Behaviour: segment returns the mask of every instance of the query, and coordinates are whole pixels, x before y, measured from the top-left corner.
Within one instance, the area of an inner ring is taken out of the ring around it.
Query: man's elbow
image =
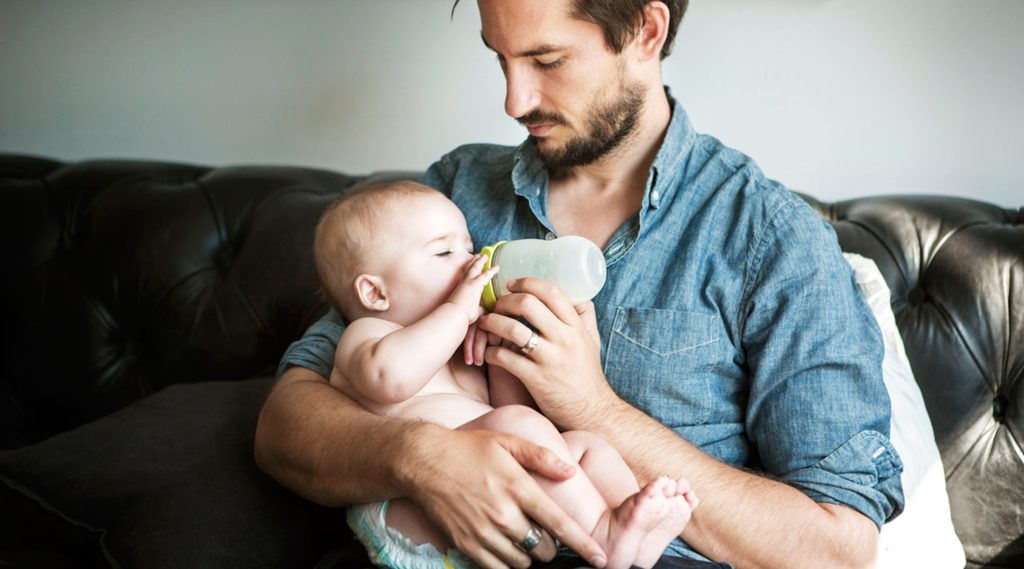
[[[254,435],[253,457],[258,468],[265,473],[269,475],[271,474],[273,460],[272,459],[273,453],[270,445],[268,441],[269,436],[267,424],[268,420],[266,416],[267,415],[266,404],[259,414]]]
[[[829,504],[818,504],[831,516],[834,526],[836,543],[833,552],[834,567],[845,569],[874,569],[877,564],[878,541],[879,535],[878,529],[870,519],[851,508]]]
[[[850,569],[875,569],[877,564],[877,534],[863,538],[855,546],[848,556],[847,563],[841,566]]]
[[[286,371],[271,390],[261,409],[256,422],[253,445],[253,459],[259,469],[280,484],[315,502],[324,503],[316,490],[309,470],[303,467],[305,463],[300,451],[304,446],[300,441],[303,437],[295,437],[296,427],[301,418],[308,416],[310,406],[307,399],[314,396],[303,386],[326,384],[326,380],[304,368],[294,367]]]
[[[281,461],[279,449],[279,431],[274,421],[275,412],[274,408],[277,403],[273,391],[264,404],[259,413],[254,434],[253,451],[253,457],[257,466],[261,471],[275,479],[280,480]]]

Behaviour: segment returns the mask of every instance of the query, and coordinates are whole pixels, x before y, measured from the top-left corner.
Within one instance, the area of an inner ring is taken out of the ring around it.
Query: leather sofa
[[[310,255],[313,231],[321,209],[346,189],[382,176],[415,177],[417,172],[359,176],[306,168],[263,166],[220,167],[123,160],[68,163],[32,156],[0,154],[0,253],[3,264],[0,384],[0,519],[0,566],[31,567],[153,566],[342,567],[366,564],[350,542],[339,512],[309,504],[279,487],[257,470],[251,459],[252,426],[281,354],[325,309]],[[874,259],[892,290],[892,306],[929,412],[943,461],[954,523],[971,567],[1024,567],[1024,212],[969,199],[906,195],[864,197],[831,204],[803,197],[836,228],[843,249]],[[157,541],[167,541],[152,551],[141,552]]]

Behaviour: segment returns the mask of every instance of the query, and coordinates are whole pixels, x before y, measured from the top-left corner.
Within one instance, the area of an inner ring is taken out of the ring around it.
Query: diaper
[[[447,555],[443,555],[432,545],[428,543],[417,545],[398,531],[386,525],[385,516],[390,501],[384,501],[367,504],[354,505],[347,508],[347,520],[349,525],[365,547],[372,562],[376,565],[390,569],[478,569],[477,565],[456,549],[450,549]]]

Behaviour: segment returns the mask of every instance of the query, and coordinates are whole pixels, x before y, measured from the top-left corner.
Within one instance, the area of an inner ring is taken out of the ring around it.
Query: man
[[[662,474],[688,479],[703,501],[669,556],[726,561],[738,567],[873,567],[879,526],[902,510],[901,463],[888,441],[890,407],[881,377],[882,346],[878,330],[853,281],[830,229],[801,200],[767,177],[746,157],[693,130],[683,110],[662,87],[660,61],[668,53],[687,1],[479,0],[484,45],[496,53],[506,79],[505,112],[529,128],[530,138],[517,149],[475,144],[457,149],[429,168],[423,182],[449,194],[465,213],[477,245],[504,239],[576,234],[585,236],[604,248],[609,280],[593,304],[574,309],[560,292],[537,280],[523,279],[478,326],[527,350],[488,347],[485,362],[509,370],[527,386],[543,413],[563,429],[593,431],[608,439],[626,459],[642,484]],[[598,568],[604,562],[599,547],[541,493],[524,468],[558,480],[568,474],[547,451],[498,433],[444,431],[430,424],[397,422],[369,415],[326,384],[334,346],[343,324],[331,314],[291,348],[282,363],[283,375],[265,405],[257,432],[256,453],[261,467],[289,488],[321,504],[340,505],[405,496],[414,499],[459,548],[484,567],[526,567],[532,525],[541,526]],[[534,558],[551,559],[550,540],[529,551]],[[601,342],[595,342],[587,324],[595,315]]]

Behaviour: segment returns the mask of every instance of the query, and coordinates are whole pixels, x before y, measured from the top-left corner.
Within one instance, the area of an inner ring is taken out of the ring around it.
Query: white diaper
[[[385,516],[389,501],[355,505],[347,508],[347,520],[349,525],[366,548],[371,561],[378,566],[394,569],[478,569],[478,566],[458,550],[450,549],[447,555],[443,555],[432,545],[428,543],[417,545],[398,531],[386,525]]]

